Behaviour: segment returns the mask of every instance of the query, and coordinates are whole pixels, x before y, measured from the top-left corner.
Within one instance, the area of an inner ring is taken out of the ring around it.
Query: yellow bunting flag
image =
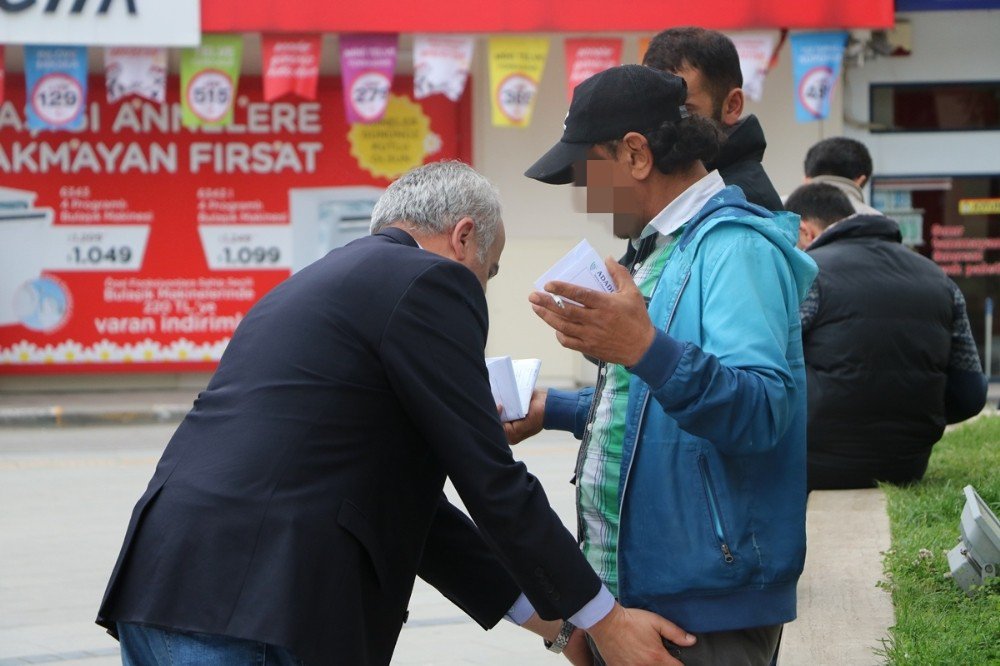
[[[535,100],[543,73],[549,49],[549,40],[545,38],[505,37],[493,37],[489,41],[490,85],[492,105],[492,121],[494,126],[509,127],[525,127],[529,125]]]

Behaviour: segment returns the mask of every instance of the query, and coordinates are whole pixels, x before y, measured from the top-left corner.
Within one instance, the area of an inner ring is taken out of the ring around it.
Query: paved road
[[[174,427],[157,425],[51,429],[0,429],[0,666],[59,662],[60,666],[106,666],[119,663],[117,644],[92,622],[117,553],[133,504],[143,491],[161,451]],[[504,622],[490,633],[482,630],[434,590],[418,581],[410,606],[410,620],[402,632],[393,663],[402,665],[515,664],[552,666],[567,662],[545,651],[539,638]],[[572,438],[559,434],[545,433],[514,451],[541,480],[564,523],[573,525],[573,489],[567,482],[577,449]]]

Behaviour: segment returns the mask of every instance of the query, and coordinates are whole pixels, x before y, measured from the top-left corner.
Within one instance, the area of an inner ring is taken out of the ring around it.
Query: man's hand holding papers
[[[528,414],[529,406],[542,362],[538,359],[524,359],[512,360],[510,356],[486,358],[486,362],[494,401],[500,408],[501,421],[506,422],[522,419]]]
[[[545,284],[552,282],[564,282],[588,289],[606,293],[613,293],[616,287],[610,275],[605,270],[604,262],[587,240],[582,240],[568,253],[559,260],[547,271],[535,281],[534,286],[540,291],[546,291]],[[562,307],[560,299],[556,297],[555,302],[558,307]],[[567,302],[580,306],[579,302],[568,300]]]
[[[561,345],[605,361],[630,366],[638,362],[653,342],[655,330],[648,315],[644,298],[626,269],[609,257],[603,262],[607,272],[618,289],[614,292],[600,291],[565,281],[552,281],[542,284],[545,294],[537,290],[528,297],[535,313],[556,331],[557,339]],[[560,296],[564,301],[578,304],[584,307],[559,307],[553,296]]]

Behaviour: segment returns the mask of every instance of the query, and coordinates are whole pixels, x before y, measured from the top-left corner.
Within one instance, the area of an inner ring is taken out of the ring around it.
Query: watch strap
[[[543,640],[546,649],[554,653],[559,654],[563,652],[576,628],[570,621],[564,621],[559,632],[553,641]]]

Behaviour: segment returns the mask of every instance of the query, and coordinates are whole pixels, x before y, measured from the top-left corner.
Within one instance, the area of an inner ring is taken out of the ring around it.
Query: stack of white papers
[[[517,420],[526,417],[539,372],[541,363],[540,359],[526,359],[512,360],[510,356],[488,357],[486,361],[493,396],[495,403],[502,406],[501,420],[505,422]]]
[[[544,291],[544,285],[551,281],[560,281],[569,283],[592,290],[609,293],[614,293],[616,289],[614,282],[608,274],[603,260],[587,240],[583,240],[568,253],[558,261],[534,283],[537,290]],[[564,300],[575,305],[581,305],[569,299]]]

